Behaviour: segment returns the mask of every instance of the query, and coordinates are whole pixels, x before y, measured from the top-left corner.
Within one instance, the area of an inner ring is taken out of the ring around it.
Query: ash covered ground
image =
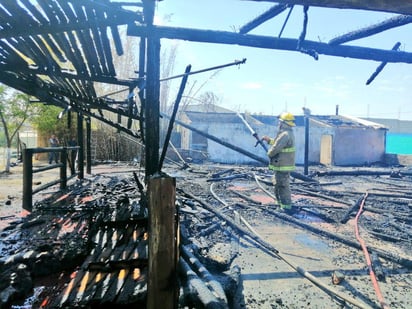
[[[165,172],[176,179],[176,198],[182,235],[181,258],[186,261],[194,260],[199,263],[179,265],[180,307],[255,308],[378,308],[386,304],[392,308],[412,308],[411,288],[412,284],[411,208],[412,202],[410,169],[404,168],[362,168],[326,169],[322,167],[311,167],[310,181],[292,178],[291,183],[294,203],[300,211],[292,217],[279,212],[272,195],[271,176],[263,166],[192,165],[188,168],[179,170],[167,165]],[[133,306],[142,302],[145,294],[145,271],[128,281],[121,282],[126,292],[101,288],[86,288],[84,293],[64,297],[64,292],[88,260],[87,271],[102,272],[116,271],[123,261],[119,254],[116,262],[112,261],[103,265],[90,260],[99,234],[99,226],[112,227],[117,222],[132,218],[135,225],[125,229],[124,237],[136,235],[131,243],[140,245],[119,247],[120,251],[135,250],[144,260],[147,231],[139,226],[139,218],[144,217],[144,211],[139,206],[140,195],[132,173],[142,176],[143,171],[139,167],[117,164],[93,167],[93,175],[87,175],[86,179],[73,181],[66,192],[51,188],[34,196],[36,202],[33,213],[25,216],[21,212],[21,187],[18,182],[18,172],[8,176],[2,175],[0,202],[2,236],[0,251],[1,264],[0,296],[3,308],[24,305],[28,307],[99,307],[110,304]],[[371,262],[369,266],[357,236],[365,243]],[[204,266],[209,276],[207,280],[198,268],[199,264]],[[371,268],[376,279],[378,289],[370,276]],[[126,261],[138,267],[136,258]],[[200,292],[196,291],[198,283],[202,287]],[[128,270],[129,277],[135,272]]]

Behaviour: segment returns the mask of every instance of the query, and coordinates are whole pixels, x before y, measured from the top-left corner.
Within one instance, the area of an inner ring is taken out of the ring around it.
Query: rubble
[[[262,167],[242,167],[204,164],[176,171],[166,165],[167,172],[177,181],[177,205],[180,219],[181,239],[179,270],[179,307],[254,308],[340,308],[344,304],[348,307],[372,308],[378,306],[361,251],[354,234],[353,223],[359,199],[369,192],[359,221],[360,231],[371,253],[374,269],[387,302],[395,308],[407,308],[412,305],[412,298],[408,291],[412,281],[410,217],[412,198],[407,189],[410,185],[411,177],[393,178],[381,168],[370,175],[331,175],[316,173],[310,176],[314,181],[296,178],[291,183],[294,203],[300,211],[292,216],[278,212],[273,198],[269,195],[272,190],[268,171]],[[70,184],[65,192],[50,191],[49,197],[37,201],[31,215],[11,222],[1,233],[0,262],[1,276],[0,295],[1,307],[17,305],[32,297],[32,307],[53,308],[99,307],[105,305],[132,307],[145,302],[147,283],[147,211],[142,194],[144,190],[136,171],[125,171],[121,173],[107,173],[97,174]]]

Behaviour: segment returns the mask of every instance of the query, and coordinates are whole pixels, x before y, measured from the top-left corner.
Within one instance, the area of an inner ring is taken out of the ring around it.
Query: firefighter
[[[295,120],[294,115],[288,112],[284,112],[279,117],[279,126],[277,135],[274,139],[263,135],[262,140],[266,141],[270,146],[267,154],[269,158],[269,169],[274,171],[273,181],[275,189],[275,195],[281,210],[288,214],[292,214],[297,211],[292,205],[290,185],[290,172],[295,170],[295,139],[293,131],[293,127],[295,126]]]

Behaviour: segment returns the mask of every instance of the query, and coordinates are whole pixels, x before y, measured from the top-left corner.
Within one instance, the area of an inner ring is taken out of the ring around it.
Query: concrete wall
[[[385,151],[385,130],[376,130],[368,128],[350,128],[340,127],[337,128],[334,136],[333,149],[333,165],[361,165],[384,161]]]
[[[395,119],[391,119],[371,118],[365,118],[366,120],[375,122],[381,124],[385,126],[389,129],[389,133],[399,133],[412,134],[412,121],[401,120]]]

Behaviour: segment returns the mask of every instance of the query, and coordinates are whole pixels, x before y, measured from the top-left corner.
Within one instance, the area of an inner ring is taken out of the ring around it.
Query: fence
[[[63,147],[41,148],[29,148],[23,149],[23,209],[30,211],[32,211],[33,194],[37,193],[49,187],[60,183],[60,189],[62,190],[66,189],[68,177],[67,176],[67,158],[68,150],[77,150],[80,148],[77,146],[75,147]],[[33,190],[32,186],[33,180],[33,174],[40,173],[49,170],[55,169],[60,167],[60,175],[59,179],[49,182]],[[40,167],[35,169],[33,167],[33,154],[38,153],[60,153],[60,163],[52,164],[44,167]],[[76,173],[72,173],[69,179],[77,175]],[[71,164],[75,164],[72,161]]]

